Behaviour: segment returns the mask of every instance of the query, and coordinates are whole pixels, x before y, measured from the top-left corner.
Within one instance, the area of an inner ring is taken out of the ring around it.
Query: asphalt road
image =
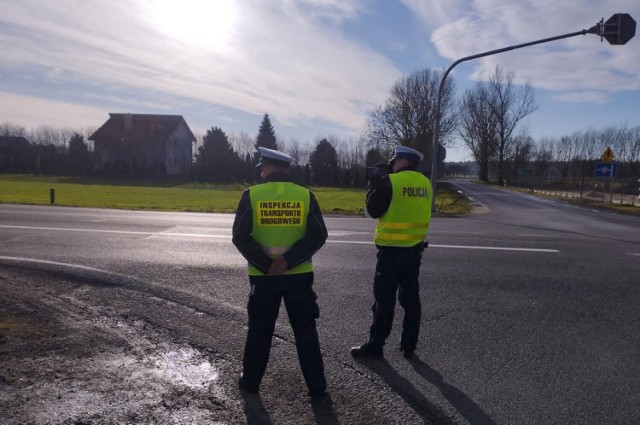
[[[640,423],[640,337],[640,218],[600,212],[487,186],[458,182],[459,188],[473,198],[477,212],[462,218],[433,218],[421,273],[421,299],[423,307],[423,327],[416,360],[406,361],[397,350],[402,310],[398,305],[396,322],[382,361],[353,361],[348,349],[365,341],[370,323],[371,286],[376,250],[371,242],[374,221],[363,218],[328,216],[329,241],[313,260],[322,319],[318,323],[333,406],[320,423],[392,423],[565,424]],[[186,306],[212,318],[206,328],[158,307],[157,301],[140,308],[144,319],[180,334],[186,342],[221,353],[236,362],[234,371],[240,368],[248,287],[244,261],[230,242],[232,215],[148,212],[0,205],[0,264],[56,271],[113,281],[149,294],[149,298]],[[275,423],[287,422],[284,405],[305,393],[295,355],[295,348],[285,314],[280,315],[276,341],[262,390],[265,415]]]

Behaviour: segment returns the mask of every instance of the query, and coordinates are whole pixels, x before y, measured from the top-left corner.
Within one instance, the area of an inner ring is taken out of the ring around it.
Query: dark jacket
[[[232,242],[247,261],[264,273],[269,269],[272,259],[265,252],[261,245],[252,237],[253,213],[248,189],[243,192],[237,209],[233,227]],[[314,195],[310,191],[310,201],[306,232],[303,238],[294,243],[288,252],[284,254],[288,264],[288,269],[292,269],[311,258],[324,244],[328,236],[327,231],[320,208]],[[265,178],[265,182],[292,182],[288,172],[274,172]]]

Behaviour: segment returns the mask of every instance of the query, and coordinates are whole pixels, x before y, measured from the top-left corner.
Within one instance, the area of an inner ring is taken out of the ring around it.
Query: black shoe
[[[351,354],[353,357],[374,358],[383,358],[383,352],[382,348],[376,348],[369,344],[370,343],[366,343],[358,347],[351,348]]]
[[[244,378],[242,374],[241,374],[238,382],[240,388],[248,393],[253,394],[257,394],[258,392],[258,385],[252,385],[247,382]]]
[[[400,346],[400,350],[403,354],[403,357],[407,359],[409,359],[413,358],[415,350],[416,349],[408,349],[401,347]]]

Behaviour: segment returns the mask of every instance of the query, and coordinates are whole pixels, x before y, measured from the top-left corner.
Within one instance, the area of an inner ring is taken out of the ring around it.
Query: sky
[[[32,129],[42,125],[58,127],[97,128],[108,119],[108,113],[180,114],[197,135],[216,125],[229,134],[247,133],[254,138],[264,114],[268,113],[279,139],[311,144],[324,137],[353,141],[361,134],[369,113],[387,100],[393,83],[419,69],[444,70],[461,57],[586,29],[618,12],[628,13],[636,20],[640,19],[640,2],[628,0],[341,0],[55,0],[0,0],[0,121]],[[539,107],[524,123],[534,138],[559,137],[580,130],[622,125],[640,126],[640,35],[621,46],[612,46],[595,35],[587,34],[469,61],[457,66],[449,77],[454,80],[458,96],[499,67],[514,73],[516,82],[532,81]],[[448,149],[447,161],[471,159],[467,149],[462,146]]]

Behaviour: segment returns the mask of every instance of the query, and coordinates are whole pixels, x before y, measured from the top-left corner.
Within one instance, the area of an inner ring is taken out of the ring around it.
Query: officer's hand
[[[287,269],[288,263],[285,257],[283,256],[279,256],[275,258],[274,258],[268,270],[267,274],[270,275],[280,275],[284,273]]]
[[[370,183],[376,184],[382,177],[392,172],[392,168],[388,164],[384,163],[379,163],[374,166],[366,168],[366,176]]]

